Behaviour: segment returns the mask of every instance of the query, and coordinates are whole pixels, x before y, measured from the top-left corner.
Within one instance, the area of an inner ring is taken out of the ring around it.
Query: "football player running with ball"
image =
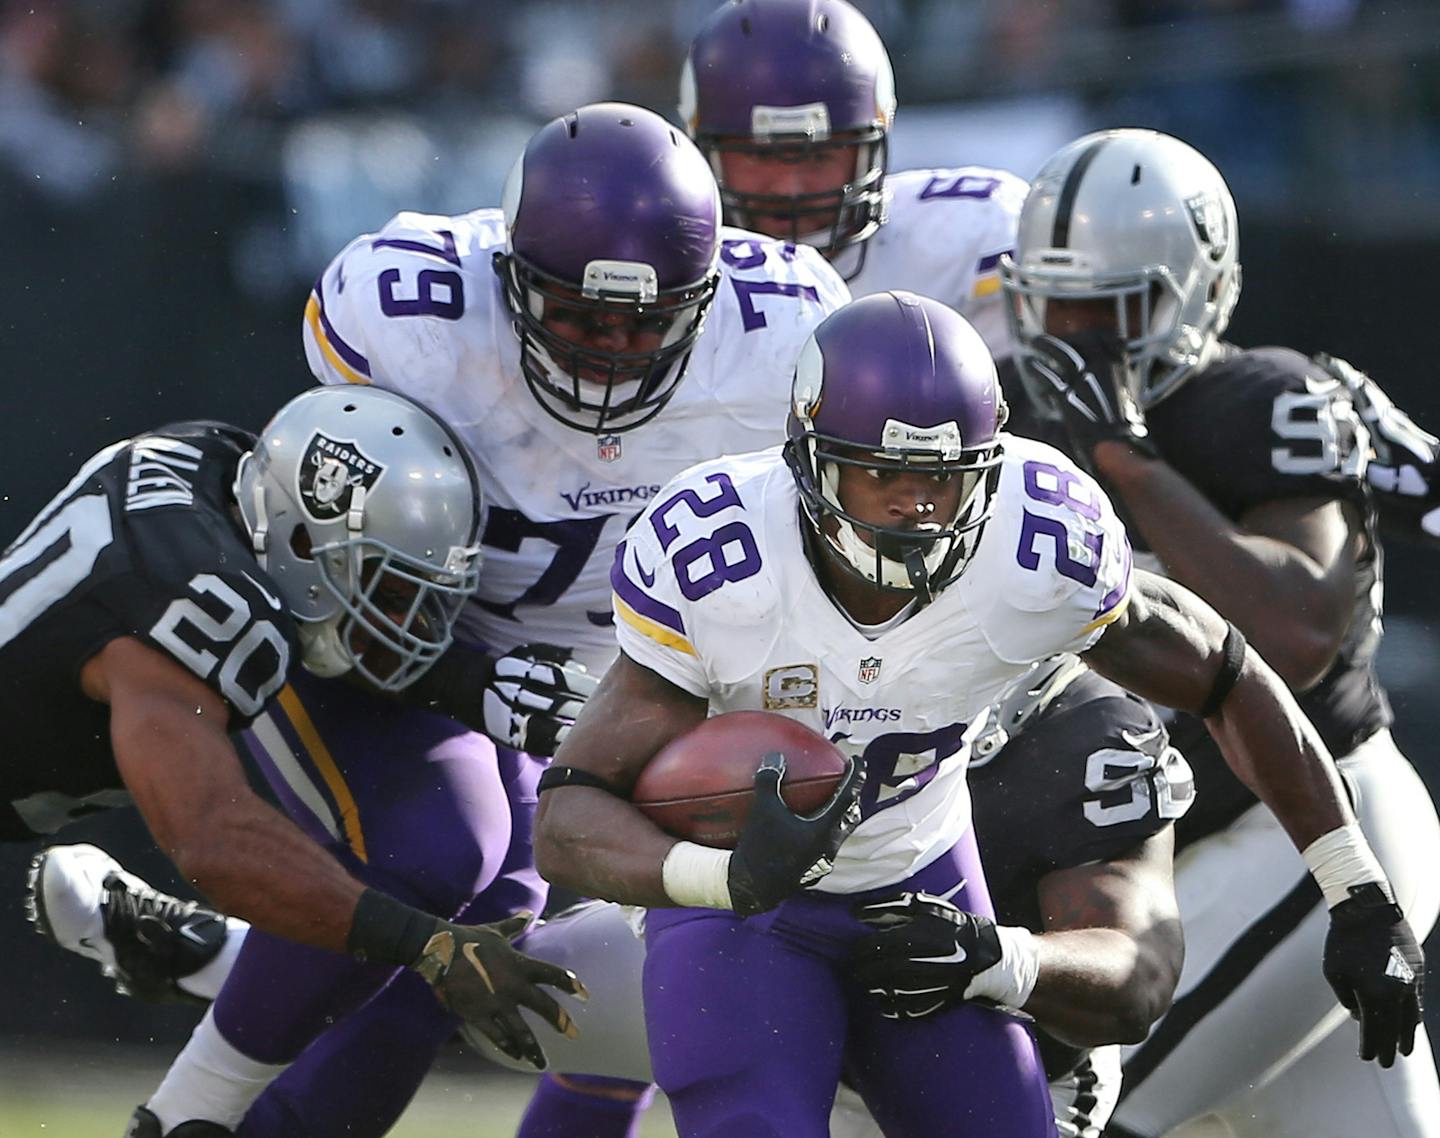
[[[1010,1010],[1029,1001],[1040,969],[1040,948],[1024,927],[996,925],[968,821],[970,728],[1006,685],[1033,662],[1067,650],[1144,697],[1201,713],[1236,773],[1281,815],[1297,848],[1322,839],[1348,854],[1320,872],[1366,889],[1389,887],[1358,831],[1330,757],[1284,686],[1236,630],[1186,590],[1132,568],[1128,539],[1102,491],[1058,451],[1002,432],[1005,414],[992,359],[976,331],[944,304],[889,292],[853,302],[825,320],[799,356],[786,447],[699,465],[670,484],[628,532],[612,571],[621,653],[561,747],[537,816],[537,863],[548,878],[588,895],[646,907],[645,1013],[653,1067],[684,1135],[823,1137],[843,1068],[885,1133],[1053,1135],[1056,1127],[1033,1034]],[[775,769],[757,774],[758,804],[732,852],[674,840],[624,800],[630,785],[660,748],[716,711],[774,706],[819,730],[850,707],[899,712],[858,721],[841,741],[854,767],[828,808],[802,819],[778,801]],[[1418,969],[1421,954],[1402,916],[1369,907],[1337,926],[1325,964],[1392,1044],[1414,1011],[1415,987],[1384,976],[1393,950]],[[915,970],[943,956],[955,962],[922,998],[914,992]],[[938,925],[926,918],[935,896],[954,913]]]
[[[1098,476],[1158,571],[1210,601],[1270,659],[1336,760],[1359,821],[1305,843],[1274,800],[1246,784],[1193,717],[1180,717],[1170,731],[1196,771],[1198,802],[1178,828],[1177,885],[1188,953],[1175,1005],[1144,1045],[1127,1056],[1118,1131],[1154,1138],[1198,1117],[1232,1135],[1429,1135],[1440,1132],[1440,1090],[1418,1007],[1422,967],[1408,942],[1385,946],[1377,932],[1404,912],[1422,935],[1433,926],[1440,900],[1432,868],[1440,854],[1440,823],[1423,784],[1390,738],[1391,710],[1373,669],[1380,636],[1381,557],[1366,470],[1370,442],[1353,400],[1366,381],[1346,365],[1277,347],[1243,349],[1221,340],[1240,290],[1236,212],[1230,192],[1213,164],[1180,140],[1140,129],[1091,134],[1063,148],[1041,169],[1023,209],[1017,253],[1003,264],[1023,351],[1022,373],[1078,463]],[[1371,419],[1392,435],[1399,429],[1376,393],[1368,396]],[[1324,947],[1325,979],[1310,965]]]
[[[1119,1040],[1138,1041],[1167,1006],[1180,972],[1183,950],[1172,880],[1173,823],[1194,801],[1191,774],[1150,705],[1097,675],[1071,654],[1038,662],[1004,689],[974,731],[968,775],[977,841],[998,924],[1024,927],[1037,936],[1040,961],[1035,985],[1022,1010],[1035,1017],[1039,1046],[1061,1138],[1100,1138],[1119,1090]],[[640,984],[644,966],[643,922],[622,905],[591,901],[560,913],[526,933],[524,951],[587,977],[592,999],[575,1011],[579,1035],[545,1040],[551,1065],[519,1128],[516,1138],[625,1138],[649,1100],[650,1065]],[[869,1138],[879,1132],[858,1094],[842,1085],[830,1123],[832,1138]],[[944,931],[957,912],[933,896],[925,901],[926,926]],[[461,1032],[480,1053],[517,1070],[528,1069],[498,1052],[485,1036],[467,1027]],[[832,734],[886,709],[856,708],[830,725]],[[922,973],[945,965],[917,964],[918,987],[930,986]]]

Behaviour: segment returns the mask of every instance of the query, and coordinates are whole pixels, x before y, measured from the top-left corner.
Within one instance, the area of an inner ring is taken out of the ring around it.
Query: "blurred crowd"
[[[494,202],[510,159],[538,122],[589,100],[621,97],[673,114],[678,70],[689,38],[718,0],[0,0],[0,217],[8,223],[158,190],[240,202],[227,230],[236,274],[250,293],[265,294],[310,271],[354,232],[377,225],[400,206],[448,213]],[[902,111],[929,103],[962,107],[1063,99],[1067,126],[1146,125],[1178,134],[1218,160],[1250,218],[1319,206],[1337,213],[1337,228],[1440,233],[1440,206],[1426,189],[1440,179],[1440,4],[1418,0],[859,0],[892,50]],[[972,161],[996,161],[978,145]]]
[[[274,153],[273,128],[321,112],[381,106],[432,112],[502,102],[519,114],[539,119],[597,97],[625,97],[669,108],[683,46],[715,0],[534,0],[524,3],[495,0],[3,0],[0,4],[0,149],[5,165],[56,196],[80,196],[121,171],[164,171],[194,163],[261,162]],[[1125,106],[1174,103],[1179,118],[1233,119],[1241,105],[1263,113],[1246,124],[1268,134],[1269,118],[1304,115],[1283,96],[1296,75],[1316,80],[1293,87],[1297,105],[1321,86],[1327,119],[1348,108],[1364,133],[1417,131],[1436,146],[1438,36],[1427,5],[1380,4],[1367,0],[873,0],[860,4],[882,32],[896,61],[902,100],[975,99],[1057,88]]]

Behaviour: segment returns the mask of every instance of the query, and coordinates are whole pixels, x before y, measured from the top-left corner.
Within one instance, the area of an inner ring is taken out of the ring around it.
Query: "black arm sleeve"
[[[482,651],[456,643],[449,648],[420,678],[399,693],[402,702],[447,716],[475,731],[485,732],[483,693],[494,676],[495,658]]]

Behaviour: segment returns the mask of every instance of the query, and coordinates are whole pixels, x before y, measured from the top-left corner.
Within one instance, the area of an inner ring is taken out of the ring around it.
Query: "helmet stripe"
[[[1059,249],[1068,246],[1071,216],[1081,181],[1098,152],[1111,139],[1108,134],[1098,138],[1079,155],[1067,175],[1058,199],[1052,234],[1051,247]]]

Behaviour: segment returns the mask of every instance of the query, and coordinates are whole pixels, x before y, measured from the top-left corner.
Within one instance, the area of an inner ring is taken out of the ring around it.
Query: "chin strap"
[[[904,565],[911,587],[915,591],[918,604],[922,607],[931,602],[933,598],[930,586],[930,578],[923,551],[917,546],[912,546],[904,553]]]

